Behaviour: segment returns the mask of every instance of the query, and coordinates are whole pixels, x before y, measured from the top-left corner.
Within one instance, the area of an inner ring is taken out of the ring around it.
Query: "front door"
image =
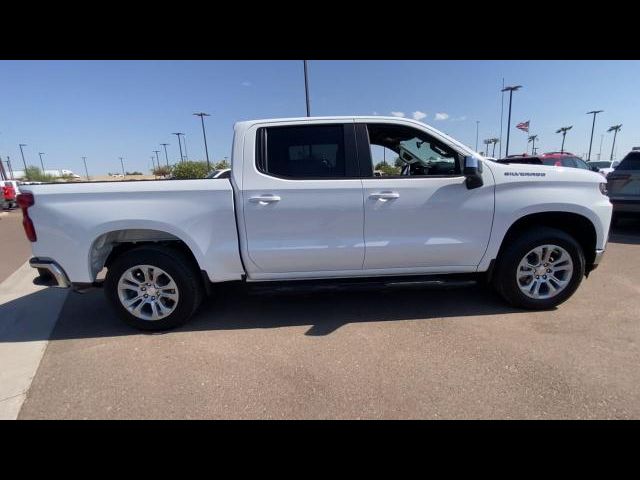
[[[365,213],[365,270],[386,269],[399,269],[419,272],[473,271],[479,263],[487,247],[491,230],[494,205],[494,186],[490,171],[483,172],[484,186],[468,190],[462,172],[463,156],[452,147],[423,130],[404,125],[368,124],[358,126],[359,144],[369,143],[361,157],[371,156],[374,167],[379,173],[363,180]],[[385,161],[381,166],[378,157],[383,148]]]

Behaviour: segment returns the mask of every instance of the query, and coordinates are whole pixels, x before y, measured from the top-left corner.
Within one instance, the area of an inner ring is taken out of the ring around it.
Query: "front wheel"
[[[109,266],[105,282],[105,292],[120,317],[128,324],[138,329],[149,330],[163,330],[176,327],[186,322],[194,314],[202,299],[202,285],[197,270],[188,257],[178,250],[161,246],[141,246],[127,251],[120,256]]]
[[[567,300],[576,290],[581,282],[585,271],[585,261],[582,249],[575,239],[563,231],[546,227],[538,227],[522,233],[512,244],[507,246],[498,260],[494,282],[497,292],[511,304],[517,307],[542,310],[552,308]]]

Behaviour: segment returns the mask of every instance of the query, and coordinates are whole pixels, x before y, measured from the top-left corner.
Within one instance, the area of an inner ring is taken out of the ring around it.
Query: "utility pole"
[[[85,170],[87,181],[90,181],[87,167],[86,160],[87,157],[82,156],[84,157],[82,157],[84,164]]]
[[[43,163],[42,154],[43,156],[44,152],[39,152],[39,155],[41,163],[42,170],[43,176],[45,172],[45,168]]]
[[[179,132],[175,133],[172,133],[178,137],[179,146],[180,154],[180,162],[183,162],[184,160],[182,153],[181,141],[180,140],[180,135],[184,135],[184,133],[180,133]]]
[[[119,157],[121,164],[122,169],[123,177],[126,177],[126,174],[123,162],[123,157]]]
[[[505,157],[508,157],[509,151],[510,130],[510,126],[512,106],[512,98],[513,92],[518,90],[523,87],[520,84],[515,86],[509,86],[502,89],[509,92],[509,108],[507,128],[507,141],[506,146]]]
[[[167,148],[166,147],[171,144],[164,143],[160,144],[160,145],[164,147],[165,156],[166,162],[166,166],[169,167],[168,156],[167,152]]]
[[[13,171],[9,156],[7,156],[7,165],[9,172],[11,176],[11,180],[15,180],[14,172]]]
[[[593,137],[595,125],[596,115],[599,113],[603,112],[603,110],[598,110],[596,111],[591,111],[586,113],[589,114],[593,114],[593,120],[591,133],[590,140],[588,157],[587,161],[590,161],[590,158],[592,146]]]
[[[479,122],[480,121],[476,120],[476,136],[475,151],[479,150],[478,149],[479,131]]]
[[[203,121],[204,116],[210,116],[210,114],[202,112],[198,112],[200,113],[196,113],[192,114],[201,118],[201,122],[204,141],[206,157],[208,171],[211,171],[211,167],[209,159],[207,142],[206,133],[204,125],[204,119]]]
[[[186,138],[186,134],[183,134],[184,152],[184,160],[187,161],[188,161],[188,155]]]

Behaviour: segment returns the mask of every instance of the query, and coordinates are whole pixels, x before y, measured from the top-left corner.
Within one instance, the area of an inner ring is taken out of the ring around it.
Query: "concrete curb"
[[[0,284],[0,366],[0,419],[16,419],[18,415],[47,346],[49,338],[67,296],[69,290],[43,287],[34,285],[35,270],[26,262]]]

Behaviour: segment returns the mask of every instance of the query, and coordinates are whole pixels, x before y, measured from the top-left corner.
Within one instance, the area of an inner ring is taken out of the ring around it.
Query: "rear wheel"
[[[203,292],[202,284],[197,269],[189,258],[178,250],[161,246],[142,246],[127,251],[115,259],[108,269],[105,281],[105,292],[118,314],[126,323],[135,328],[146,330],[164,330],[184,324],[193,314],[201,303]]]
[[[547,309],[555,307],[566,300],[575,292],[582,280],[585,270],[585,261],[582,249],[575,239],[561,230],[545,227],[524,231],[512,244],[507,246],[498,260],[494,282],[497,291],[512,305],[529,309]]]

